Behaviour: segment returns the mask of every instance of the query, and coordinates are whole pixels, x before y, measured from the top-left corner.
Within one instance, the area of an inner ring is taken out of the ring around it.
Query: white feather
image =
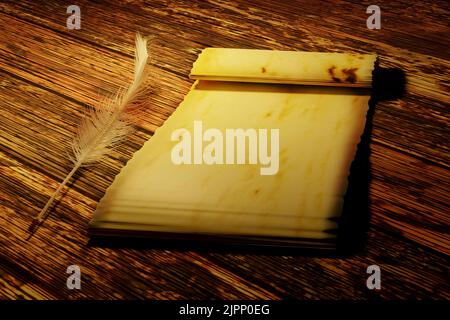
[[[44,207],[34,220],[30,227],[30,231],[34,230],[46,216],[48,209],[58,195],[73,175],[81,166],[93,163],[103,158],[109,150],[125,139],[130,132],[131,128],[131,124],[138,108],[135,104],[131,103],[137,96],[144,77],[144,70],[147,63],[148,56],[147,47],[147,39],[138,33],[136,36],[135,49],[134,76],[130,85],[125,89],[118,92],[113,98],[105,100],[101,108],[91,109],[82,120],[71,145],[73,153],[72,161],[74,165],[71,171],[53,194]]]

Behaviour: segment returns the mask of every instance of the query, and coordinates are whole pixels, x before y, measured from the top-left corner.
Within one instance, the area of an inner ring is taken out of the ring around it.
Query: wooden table
[[[449,64],[448,29],[450,6],[448,1],[378,1],[382,16],[382,29],[370,31],[366,26],[366,8],[374,1],[255,1],[236,2],[221,0],[193,1],[76,1],[81,9],[81,30],[68,30],[66,9],[73,1],[1,1],[0,8],[2,27],[0,45],[0,130],[1,162],[0,173],[0,299],[83,299],[88,298],[213,299],[375,299],[450,298],[448,270],[450,248],[449,225],[450,156],[449,151]],[[400,99],[383,101],[376,104],[371,139],[370,223],[365,246],[349,256],[339,257],[265,251],[258,252],[186,249],[160,246],[99,246],[88,243],[87,226],[98,201],[121,168],[175,109],[192,84],[187,75],[200,49],[211,46],[316,51],[379,53],[381,67],[403,69],[407,79],[406,94]],[[151,74],[147,82],[152,89],[145,115],[130,139],[100,163],[80,171],[53,209],[45,224],[28,240],[27,227],[71,168],[67,151],[78,122],[87,108],[98,106],[103,98],[129,82],[132,74],[134,37],[136,32],[155,36],[151,44]],[[66,289],[66,267],[79,264],[82,274],[82,290]],[[381,290],[368,290],[366,268],[373,263],[381,267]]]

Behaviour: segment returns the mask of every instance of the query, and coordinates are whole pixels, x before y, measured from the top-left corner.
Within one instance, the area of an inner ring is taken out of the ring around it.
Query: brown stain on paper
[[[352,83],[356,83],[357,79],[356,70],[357,72],[358,68],[346,68],[342,69],[342,72],[346,78],[344,79],[339,78],[334,71],[338,68],[334,65],[332,65],[329,69],[328,67],[328,72],[334,82],[338,82],[339,83],[345,81],[343,82]]]

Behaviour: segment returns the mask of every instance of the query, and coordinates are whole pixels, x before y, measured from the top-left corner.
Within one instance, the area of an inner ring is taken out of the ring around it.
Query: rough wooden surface
[[[1,1],[0,8],[2,27],[0,45],[0,152],[0,298],[39,298],[78,299],[83,298],[222,299],[284,299],[449,298],[448,269],[450,249],[449,224],[450,157],[449,148],[449,72],[448,27],[450,7],[447,1],[378,1],[382,11],[382,30],[366,29],[366,9],[371,1],[249,1],[231,2],[223,0],[187,1],[77,1],[82,13],[81,30],[68,30],[66,9],[73,1]],[[175,248],[96,246],[88,243],[87,225],[98,201],[113,178],[130,158],[174,110],[193,82],[186,77],[200,49],[208,46],[319,51],[377,52],[382,67],[401,68],[407,76],[407,92],[401,99],[380,102],[376,105],[371,143],[370,224],[364,248],[351,256],[338,258],[289,254],[183,250]],[[152,53],[149,106],[135,134],[104,161],[89,169],[83,169],[52,210],[52,215],[31,239],[27,239],[27,227],[70,168],[66,150],[82,113],[90,106],[97,106],[104,95],[113,92],[128,82],[131,76],[134,35],[136,31],[155,36],[150,47]],[[366,267],[373,264],[381,266],[382,290],[371,291],[366,288]],[[82,290],[66,289],[66,267],[73,264],[80,265],[82,273]]]

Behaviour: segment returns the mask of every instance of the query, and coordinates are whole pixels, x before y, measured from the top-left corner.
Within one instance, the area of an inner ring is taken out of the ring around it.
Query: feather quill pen
[[[120,142],[124,140],[131,130],[131,125],[139,110],[140,104],[136,103],[144,77],[144,71],[147,61],[148,56],[147,47],[147,38],[143,37],[137,32],[135,44],[134,77],[130,85],[126,88],[120,91],[110,99],[106,99],[102,108],[91,109],[82,120],[79,126],[71,145],[73,155],[72,159],[73,165],[72,169],[60,184],[41,211],[33,220],[28,231],[33,232],[48,214],[48,210],[54,201],[77,170],[81,167],[100,160],[106,155],[107,151],[114,147]]]

